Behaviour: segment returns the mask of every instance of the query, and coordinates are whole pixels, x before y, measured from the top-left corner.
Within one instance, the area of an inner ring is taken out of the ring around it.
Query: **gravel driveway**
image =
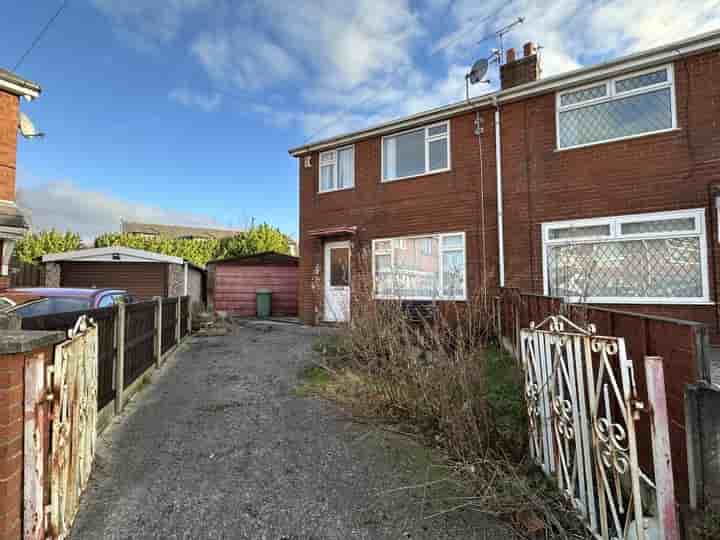
[[[295,391],[300,370],[311,362],[311,346],[320,330],[291,325],[255,326],[238,327],[225,337],[192,338],[159,372],[154,382],[129,403],[126,411],[99,439],[95,469],[72,532],[72,540],[110,538],[321,540],[373,539],[440,539],[507,538],[478,514],[449,514],[428,520],[421,490],[389,490],[418,482],[411,451],[352,422],[335,406],[319,399],[299,397]]]

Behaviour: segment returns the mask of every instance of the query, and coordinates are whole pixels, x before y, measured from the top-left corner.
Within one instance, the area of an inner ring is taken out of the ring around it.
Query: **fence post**
[[[175,345],[179,344],[181,336],[181,322],[182,318],[181,313],[182,301],[182,297],[177,297],[176,309],[175,332]]]
[[[161,331],[162,309],[162,301],[161,297],[156,297],[156,301],[154,323],[155,327],[154,344],[154,350],[156,362],[156,366],[159,368],[161,364]]]
[[[123,403],[124,379],[125,338],[126,318],[126,307],[125,303],[118,303],[118,312],[116,321],[117,327],[117,348],[116,357],[117,355],[115,378],[116,383],[115,409],[116,415],[122,411]]]
[[[156,330],[156,344],[155,342],[156,350],[155,352],[156,356],[156,360],[158,367],[161,363],[162,359],[162,329],[163,323],[162,318],[163,304],[162,297],[157,297]]]
[[[502,356],[503,350],[503,341],[502,318],[501,310],[502,308],[502,298],[499,296],[495,297],[496,321],[496,335],[498,341],[499,351]]]
[[[187,324],[187,334],[190,335],[192,331],[192,311],[191,307],[192,307],[191,301],[189,296],[187,302],[188,307]]]
[[[658,356],[645,356],[645,368],[648,399],[652,418],[651,429],[658,516],[659,518],[660,538],[671,540],[680,540],[677,517],[670,442],[669,435],[669,421],[667,407],[667,400],[663,364],[663,358]]]

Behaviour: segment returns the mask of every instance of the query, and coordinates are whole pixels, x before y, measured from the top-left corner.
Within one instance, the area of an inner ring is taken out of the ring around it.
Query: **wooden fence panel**
[[[10,272],[10,287],[36,287],[45,285],[45,269],[44,265],[15,261],[12,265]]]
[[[115,394],[114,375],[116,356],[116,345],[115,324],[117,316],[117,306],[86,311],[67,312],[35,317],[23,318],[21,322],[22,330],[53,330],[66,331],[74,326],[80,316],[86,315],[97,323],[98,331],[98,411],[114,399]]]
[[[155,361],[154,350],[155,322],[155,309],[157,305],[155,301],[149,301],[132,304],[127,304],[126,309],[125,340],[124,375],[124,387],[128,387],[149,368],[153,366]]]
[[[689,504],[688,460],[687,455],[684,398],[686,387],[704,379],[707,373],[705,344],[707,331],[704,324],[693,322],[597,307],[581,304],[565,304],[562,299],[522,293],[515,289],[503,289],[500,296],[501,328],[504,338],[514,344],[517,330],[515,322],[522,328],[527,328],[530,322],[538,323],[550,314],[563,314],[579,326],[584,327],[590,322],[596,327],[596,334],[624,338],[627,345],[628,357],[632,360],[639,399],[648,404],[647,383],[645,376],[644,360],[646,356],[658,356],[663,358],[668,410],[670,442],[673,454],[673,474],[677,501],[682,504]],[[637,425],[639,458],[644,470],[652,470],[651,418],[645,413]]]
[[[175,332],[177,320],[177,298],[168,298],[163,300],[162,307],[162,354],[164,354],[176,344],[176,337]]]

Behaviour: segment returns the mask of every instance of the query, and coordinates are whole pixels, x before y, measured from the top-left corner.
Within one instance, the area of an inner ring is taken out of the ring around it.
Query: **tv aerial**
[[[484,78],[491,64],[496,62],[500,67],[504,53],[503,46],[503,36],[508,33],[516,26],[524,22],[524,17],[518,17],[515,21],[501,28],[495,32],[498,42],[498,48],[493,49],[490,55],[486,58],[482,58],[476,61],[472,66],[470,70],[465,76],[466,86],[466,100],[469,101],[469,86],[480,83],[488,84],[492,81]]]

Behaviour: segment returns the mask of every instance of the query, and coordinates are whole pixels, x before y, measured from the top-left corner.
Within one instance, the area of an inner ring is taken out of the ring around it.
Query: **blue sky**
[[[50,227],[77,230],[87,237],[119,227],[120,218],[169,223],[245,226],[251,219],[271,222],[294,236],[297,232],[297,166],[286,150],[307,141],[459,100],[464,96],[464,74],[472,60],[488,54],[495,40],[476,41],[521,15],[527,20],[509,35],[505,44],[518,47],[531,38],[542,45],[544,76],[720,27],[720,0],[657,1],[649,11],[646,0],[563,2],[448,0],[347,1],[325,0],[292,3],[282,0],[233,2],[229,0],[72,0],[17,72],[43,86],[42,98],[22,108],[47,135],[44,140],[20,141],[18,157],[18,192],[20,204],[30,210],[35,229]],[[0,23],[0,66],[11,69],[62,0],[11,0]]]

